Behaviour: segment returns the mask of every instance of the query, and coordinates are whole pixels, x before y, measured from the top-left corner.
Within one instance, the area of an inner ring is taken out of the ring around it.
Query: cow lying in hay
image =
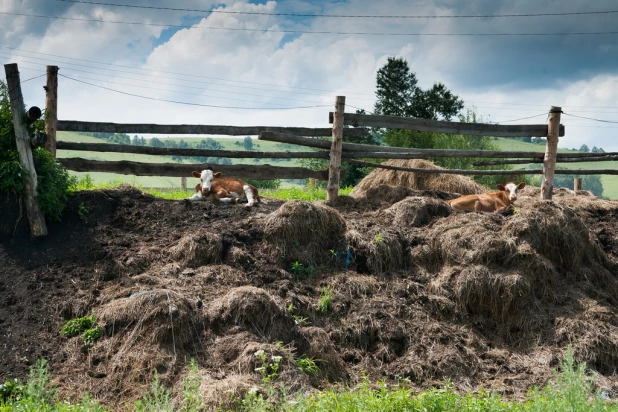
[[[448,201],[452,208],[456,210],[466,211],[487,212],[493,212],[500,211],[507,208],[517,200],[517,191],[525,187],[525,182],[521,182],[517,186],[514,182],[510,182],[505,185],[497,184],[499,191],[494,193],[470,195],[462,196],[458,198]]]
[[[200,183],[195,186],[196,194],[189,199],[197,201],[211,199],[215,202],[232,203],[237,203],[246,198],[248,202],[246,206],[250,207],[261,201],[257,189],[253,186],[239,179],[227,177],[223,177],[221,172],[214,173],[212,169],[208,168],[201,172],[193,171],[192,175],[197,178],[200,178]]]

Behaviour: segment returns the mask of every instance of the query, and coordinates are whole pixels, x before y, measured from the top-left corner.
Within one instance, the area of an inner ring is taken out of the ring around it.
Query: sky
[[[362,108],[371,113],[375,102],[376,73],[392,55],[405,58],[424,89],[440,81],[465,102],[466,108],[475,108],[485,121],[507,124],[545,123],[550,106],[562,106],[566,135],[560,139],[559,147],[578,148],[583,144],[618,152],[618,11],[616,0],[519,0],[388,0],[378,1],[356,0],[209,1],[189,0],[0,0],[0,62],[19,64],[25,103],[44,107],[45,65],[60,66],[58,117],[63,120],[139,123],[329,127],[328,112],[334,109],[335,95],[345,95],[348,113]],[[453,16],[566,13],[591,13],[604,13],[548,16],[466,18]],[[139,6],[129,7],[87,3],[94,2]],[[441,16],[432,18],[406,18],[401,16]],[[570,35],[565,33],[601,33],[611,34]],[[344,18],[315,15],[360,16]],[[508,36],[503,34],[528,34],[524,36]],[[616,122],[601,122],[580,117]]]

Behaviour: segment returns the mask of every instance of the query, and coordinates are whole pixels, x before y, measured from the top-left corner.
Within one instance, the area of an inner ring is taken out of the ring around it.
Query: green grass
[[[263,189],[259,191],[261,196],[276,198],[284,200],[301,200],[310,201],[323,200],[327,199],[327,194],[325,189],[317,187],[314,188],[302,186],[295,186],[295,187],[275,189]],[[150,188],[140,185],[135,181],[127,183],[155,197],[172,200],[181,200],[193,196],[195,190],[169,189],[164,189]],[[89,177],[90,174],[84,174],[84,176],[78,180],[77,184],[70,189],[74,191],[85,190],[114,189],[128,182],[118,179],[113,181],[99,182]],[[349,195],[353,188],[349,187],[339,189],[339,195]]]
[[[545,145],[541,145],[523,142],[519,140],[511,139],[499,138],[494,142],[504,151],[526,151],[545,152]],[[618,162],[612,161],[604,162],[592,162],[570,163],[558,163],[558,167],[571,170],[584,169],[618,169]],[[614,175],[601,175],[601,181],[603,185],[603,196],[612,199],[618,199],[618,176]],[[576,153],[580,151],[563,148],[557,150],[562,153]],[[528,165],[515,165],[515,169],[523,169]],[[587,188],[583,187],[584,191]]]
[[[157,188],[161,189],[180,188],[180,178],[149,176],[134,176],[111,173],[95,172],[84,173],[71,171],[70,174],[82,178],[88,173],[96,183],[116,182],[120,181],[137,186]],[[176,163],[171,157],[135,154],[78,151],[68,150],[59,150],[57,154],[58,158],[80,157],[86,159],[104,161],[115,161],[126,160],[147,163]],[[284,167],[300,167],[299,159],[292,159],[275,162],[271,159],[231,159],[232,164],[249,164],[256,165],[267,164]],[[254,151],[295,151],[308,150],[301,147],[272,142],[254,140]],[[74,132],[57,132],[57,140],[69,142],[102,143],[106,143],[104,139],[99,139]],[[213,138],[223,146],[224,150],[245,150],[242,146],[235,145],[236,140],[242,143],[243,138]],[[203,139],[208,136],[194,138],[190,137],[179,137],[169,138],[169,140],[179,141],[182,139],[189,142]],[[182,163],[195,163],[187,160]]]
[[[481,390],[475,393],[458,394],[448,382],[444,387],[417,393],[410,389],[408,381],[402,380],[395,384],[365,382],[354,388],[335,388],[309,394],[301,394],[292,401],[285,397],[286,391],[277,373],[272,374],[272,379],[263,381],[268,398],[256,391],[250,391],[235,410],[256,412],[275,411],[301,412],[312,411],[345,412],[401,411],[420,412],[556,412],[560,411],[581,412],[593,412],[618,411],[618,403],[604,400],[603,393],[595,391],[593,381],[584,364],[575,365],[572,349],[568,348],[560,370],[556,372],[551,382],[541,389],[533,388],[524,401],[511,401],[502,399],[498,393],[491,393]],[[50,374],[45,360],[39,360],[31,370],[28,382],[24,384],[12,381],[0,386],[8,389],[0,392],[0,412],[19,411],[105,411],[102,406],[86,394],[80,402],[74,403],[59,400],[54,386],[49,381]],[[199,392],[200,377],[196,363],[192,360],[188,366],[189,372],[183,383],[182,397],[177,404],[172,398],[170,389],[163,386],[156,373],[150,389],[132,405],[125,405],[122,410],[147,411],[170,411],[174,410],[193,411],[204,410],[203,398]],[[307,373],[318,373],[314,364],[303,366]],[[113,405],[117,408],[123,405]]]

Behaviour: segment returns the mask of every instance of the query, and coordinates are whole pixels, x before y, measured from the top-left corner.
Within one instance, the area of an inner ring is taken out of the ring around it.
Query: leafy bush
[[[49,220],[59,221],[66,202],[70,187],[74,182],[74,178],[70,177],[68,173],[55,159],[50,153],[41,148],[33,149],[33,157],[38,179],[38,189],[39,203],[42,211]],[[9,193],[20,195],[24,192],[26,173],[19,163],[19,156],[17,152],[7,88],[5,83],[0,81],[0,192]],[[29,127],[29,132],[33,133],[43,129],[43,121],[39,120]]]
[[[95,321],[94,314],[74,319],[67,321],[63,327],[60,332],[64,336],[70,338],[78,335],[94,327],[93,326]]]

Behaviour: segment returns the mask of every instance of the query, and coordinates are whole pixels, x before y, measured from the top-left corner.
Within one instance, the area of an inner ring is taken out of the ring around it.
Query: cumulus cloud
[[[192,28],[168,29],[162,27],[0,17],[0,37],[3,45],[42,53],[137,67],[141,70],[0,49],[2,61],[19,61],[24,77],[43,73],[45,64],[59,64],[61,73],[87,82],[148,97],[209,105],[270,108],[325,105],[329,107],[287,111],[265,110],[235,110],[174,104],[131,97],[60,78],[60,118],[124,122],[190,123],[248,125],[252,124],[328,126],[327,114],[337,94],[346,95],[351,112],[356,107],[373,109],[376,71],[391,55],[405,56],[423,88],[439,80],[492,121],[501,121],[543,113],[552,105],[560,105],[574,114],[618,121],[618,58],[614,36],[472,37],[367,36],[363,35],[281,33],[276,30],[347,32],[448,33],[618,31],[616,15],[494,19],[340,19],[255,15],[186,13],[73,4],[43,0],[5,0],[11,12],[59,15],[70,17],[183,25],[189,23]],[[285,13],[458,15],[579,11],[591,9],[586,1],[572,0],[561,3],[560,11],[553,8],[553,0],[526,0],[519,2],[488,0],[465,2],[450,0],[427,0],[410,5],[409,0],[370,2],[362,0],[308,2],[300,0],[282,2],[268,1],[257,4],[245,0],[216,2],[217,10]],[[567,147],[578,147],[583,143],[618,150],[612,138],[612,126],[564,116],[568,134],[562,140]],[[28,102],[42,102],[41,81],[24,84]],[[182,2],[182,7],[205,9],[212,4],[196,0]],[[613,0],[598,0],[594,10],[613,9]],[[139,0],[131,3],[163,7],[170,2]],[[232,30],[208,30],[204,26],[227,28]],[[532,121],[545,122],[542,116]]]

